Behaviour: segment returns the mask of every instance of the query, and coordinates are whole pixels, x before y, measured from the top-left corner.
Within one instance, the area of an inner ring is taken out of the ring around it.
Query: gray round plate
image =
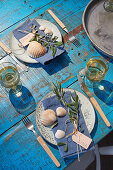
[[[92,0],[94,1],[90,1],[85,10],[83,16],[83,26],[88,36],[91,41],[95,46],[96,47],[104,54],[109,56],[109,57],[113,58],[113,12],[106,12],[104,9],[103,5],[105,0]]]
[[[24,50],[25,49],[18,46],[19,42],[14,36],[12,32],[11,34],[10,41],[10,47],[12,51],[18,59],[28,63],[37,63],[39,62],[34,59],[28,56],[27,52]],[[56,25],[55,25],[49,21],[42,19],[36,19],[37,22],[41,25],[45,27],[50,29],[51,31],[52,29],[53,35],[53,36],[57,36],[58,37],[57,41],[62,41],[62,37],[60,32]]]
[[[79,98],[79,101],[81,105],[81,110],[84,117],[85,122],[89,132],[90,134],[92,130],[93,130],[95,122],[95,112],[93,107],[91,103],[87,97],[80,92],[78,91],[76,91],[77,94]],[[44,98],[43,96],[43,98],[39,103],[36,110],[36,123],[39,131],[44,138],[46,140],[52,144],[56,145],[56,143],[53,132],[52,131],[49,127],[45,127],[41,122],[40,117],[42,113],[44,110],[44,108],[42,102],[44,99],[52,96],[55,95],[53,92],[48,93]],[[68,91],[74,92],[74,90],[73,89],[69,89],[67,88],[63,90]]]

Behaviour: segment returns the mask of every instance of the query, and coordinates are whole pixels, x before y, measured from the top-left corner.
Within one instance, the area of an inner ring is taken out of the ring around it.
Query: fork
[[[49,13],[55,20],[60,26],[68,35],[69,37],[69,41],[75,45],[77,47],[79,47],[81,45],[79,41],[71,34],[69,32],[66,27],[59,19],[50,9],[47,10]]]
[[[31,121],[30,121],[28,117],[25,117],[23,120],[23,122],[27,129],[33,132],[35,135],[38,141],[41,145],[52,160],[58,168],[59,166],[60,168],[60,163],[59,162],[53,154],[45,142],[42,137],[37,134],[34,128],[34,126]]]

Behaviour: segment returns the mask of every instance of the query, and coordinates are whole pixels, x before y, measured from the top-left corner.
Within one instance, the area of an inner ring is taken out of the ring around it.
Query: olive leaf
[[[65,144],[64,152],[67,152],[68,150],[68,144],[66,143],[58,142],[57,145],[60,146],[64,146]]]
[[[57,144],[58,146],[62,146],[66,144],[65,143],[59,142]]]
[[[56,45],[53,50],[52,56],[54,56],[56,52]]]
[[[54,45],[59,46],[60,46],[64,43],[60,42],[55,42]]]
[[[64,152],[67,152],[68,150],[68,144],[66,143],[64,150]]]
[[[53,47],[54,46],[50,45],[50,51],[53,51]]]
[[[55,36],[52,38],[52,42],[55,42],[58,38],[59,37]]]

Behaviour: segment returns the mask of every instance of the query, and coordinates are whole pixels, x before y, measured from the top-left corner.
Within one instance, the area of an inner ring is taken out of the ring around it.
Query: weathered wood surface
[[[63,36],[65,44],[66,53],[60,56],[44,67],[40,64],[28,64],[29,68],[30,68],[28,72],[21,72],[21,78],[22,84],[26,87],[31,99],[31,105],[32,107],[21,110],[23,114],[19,114],[17,109],[13,106],[10,100],[8,95],[3,88],[0,87],[0,93],[3,95],[0,98],[0,153],[0,169],[53,169],[57,169],[54,164],[45,152],[38,143],[35,137],[31,132],[26,129],[21,121],[24,115],[29,115],[29,118],[32,120],[36,130],[39,134],[35,121],[35,110],[38,103],[47,93],[51,91],[50,85],[51,81],[56,82],[56,80],[62,82],[62,87],[67,87],[75,89],[82,92],[78,83],[77,78],[77,72],[80,68],[85,66],[87,60],[94,55],[101,56],[94,48],[88,38],[82,26],[82,17],[83,11],[89,0],[84,1],[84,0],[77,1],[61,0],[47,1],[43,0],[39,1],[19,1],[14,0],[10,2],[6,0],[3,1],[0,1],[0,8],[1,12],[0,19],[0,37],[2,42],[9,47],[10,31],[12,31],[17,25],[26,20],[27,17],[34,18],[42,18],[48,20],[57,25]],[[113,105],[110,106],[106,104],[96,96],[92,89],[92,93],[96,98],[112,125],[112,129],[108,129],[97,112],[96,113],[96,123],[93,131],[91,135],[95,143],[96,143],[109,133],[113,128]],[[58,16],[67,27],[69,31],[78,38],[81,44],[79,48],[68,42],[67,36],[53,19],[48,12],[44,12],[49,8],[52,8],[53,12]],[[61,164],[61,169],[64,169],[70,162],[74,160],[70,159],[65,160],[60,158],[60,154],[56,147],[51,146],[48,142],[48,145],[57,158]],[[113,61],[111,60],[108,73],[104,79],[109,83],[113,83]],[[10,61],[16,63],[0,48],[1,57],[0,59],[3,60]]]

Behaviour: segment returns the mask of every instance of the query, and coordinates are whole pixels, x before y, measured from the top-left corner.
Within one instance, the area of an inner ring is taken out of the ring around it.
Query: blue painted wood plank
[[[12,0],[9,4],[9,1],[7,0],[3,0],[5,1],[0,1],[0,9],[1,13],[0,18],[1,22],[0,20],[0,32],[14,24],[20,20],[21,20],[25,17],[26,17],[35,11],[36,11],[42,8],[51,2],[51,0],[46,1],[44,0],[35,1],[33,0],[34,1],[28,0],[30,1],[26,0],[21,0],[23,1],[17,0]]]
[[[47,9],[46,6],[49,7],[53,7],[54,12],[57,11],[57,13],[62,17],[60,18],[64,18],[66,17],[65,12],[67,15],[67,16],[75,12],[83,7],[85,7],[89,0],[86,1],[82,0],[79,2],[78,2],[75,0],[70,3],[69,4],[69,0],[68,0],[64,2],[63,0],[57,1],[58,0],[53,1],[51,0],[47,1],[43,0],[37,1],[39,2],[32,0],[34,1],[21,0],[23,1],[16,0],[18,1],[13,0],[10,2],[10,6],[8,0],[3,0],[5,1],[0,1],[0,6],[1,14],[0,18],[2,19],[1,22],[0,32],[14,24],[20,20],[21,20],[25,17],[26,17],[32,13],[38,11],[42,9],[42,8]],[[66,10],[69,8],[70,8],[70,10]],[[60,12],[60,13],[58,12],[59,10]],[[55,8],[54,7],[55,4]],[[54,9],[56,8],[56,10]],[[24,14],[23,12],[24,10]]]
[[[61,20],[65,23],[67,23],[67,16],[74,14],[72,13],[77,13],[77,11],[85,7],[89,1],[89,0],[86,1],[82,0],[80,2],[76,2],[76,0],[70,2],[69,0],[65,1],[65,2],[62,0],[47,1],[43,0],[44,1],[38,1],[38,3],[34,1],[26,1],[25,5],[24,2],[25,1],[17,1],[17,5],[15,0],[12,1],[11,6],[8,6],[8,4],[7,0],[3,0],[5,5],[3,5],[1,1],[2,7],[1,5],[2,15],[0,16],[1,20],[1,24],[0,31],[2,33],[0,36],[0,38],[7,34],[13,29],[20,23],[23,21],[25,21],[28,16],[31,18],[38,17],[36,18],[41,18],[45,12],[48,8],[52,8],[56,13]],[[56,23],[52,17],[51,18],[50,14],[46,14],[49,21],[51,21],[54,23]],[[69,23],[68,25],[70,30],[74,27],[72,26],[70,27]],[[15,3],[15,7],[12,11],[12,7]],[[72,22],[71,23],[76,25],[76,23]],[[5,6],[6,10],[4,10],[4,6]],[[67,6],[69,10],[66,10]],[[24,8],[24,12],[23,14],[23,10]],[[56,25],[59,27],[57,23]],[[67,5],[70,4],[69,6]],[[79,22],[79,17],[78,20]],[[60,10],[60,14],[59,12]],[[65,14],[66,12],[66,16]]]

